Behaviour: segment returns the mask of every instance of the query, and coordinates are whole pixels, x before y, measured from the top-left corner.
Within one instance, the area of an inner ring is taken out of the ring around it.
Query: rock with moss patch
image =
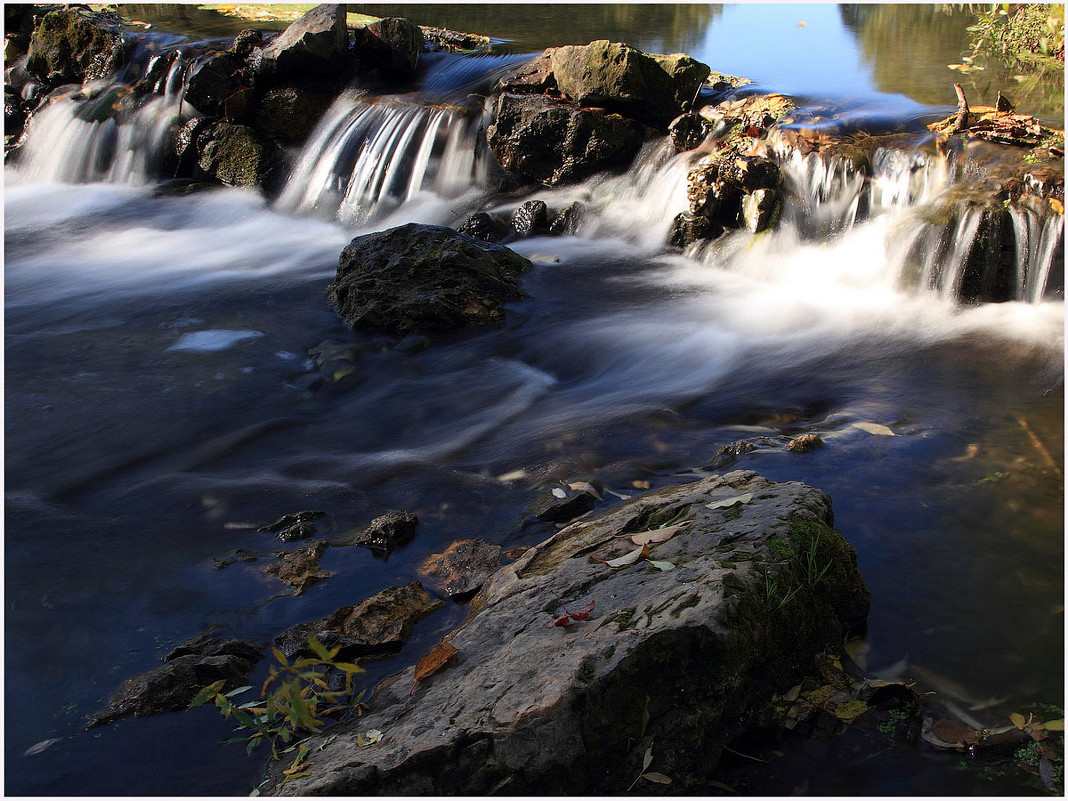
[[[121,66],[127,54],[127,46],[122,35],[123,30],[120,19],[115,15],[91,12],[83,8],[70,8],[49,12],[42,18],[31,35],[26,70],[52,87],[64,83],[78,83],[108,76]]]
[[[722,749],[757,721],[764,703],[816,671],[816,656],[865,622],[869,598],[858,573],[855,551],[833,527],[829,498],[820,491],[798,483],[775,484],[750,471],[738,471],[652,492],[571,524],[498,570],[474,597],[467,622],[445,639],[456,651],[431,674],[410,667],[379,685],[359,726],[385,732],[374,748],[360,748],[355,730],[309,741],[308,775],[281,783],[281,771],[271,768],[272,794],[488,794],[501,791],[527,795],[624,794],[638,775],[648,769],[671,777],[674,794],[708,794]],[[646,557],[631,537],[652,540]],[[770,544],[780,540],[788,546],[781,553]],[[651,746],[654,763],[642,763]]]

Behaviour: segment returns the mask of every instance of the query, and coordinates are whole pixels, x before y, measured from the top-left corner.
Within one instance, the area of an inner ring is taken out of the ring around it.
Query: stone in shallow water
[[[386,733],[374,748],[359,748],[355,731],[310,741],[309,774],[280,786],[281,772],[270,767],[273,794],[481,794],[505,787],[515,794],[622,794],[643,770],[642,756],[651,745],[661,761],[652,766],[673,777],[672,791],[694,794],[709,786],[721,749],[755,722],[758,707],[815,670],[815,656],[866,620],[869,598],[857,571],[855,550],[831,526],[830,500],[822,492],[795,482],[776,484],[747,470],[654,491],[572,524],[495,572],[473,599],[469,619],[445,639],[458,650],[429,681],[414,682],[414,665],[379,686],[359,727]],[[636,549],[629,535],[680,523],[684,526],[666,541],[651,546],[651,555],[616,570],[604,563]],[[815,581],[790,554],[810,548],[827,571]],[[582,615],[567,626],[551,625],[565,610]],[[728,508],[708,508],[719,499],[749,497]],[[647,559],[675,566],[660,570]]]
[[[500,567],[502,552],[501,547],[479,539],[472,539],[454,542],[442,553],[433,555],[426,560],[420,569],[420,573],[430,582],[434,589],[447,597],[459,600],[477,591],[492,574]]]
[[[442,602],[431,597],[418,581],[401,587],[390,587],[356,605],[339,608],[333,613],[313,622],[297,624],[284,632],[275,639],[275,643],[288,658],[313,654],[308,646],[308,636],[311,635],[328,648],[340,647],[339,658],[345,660],[353,658],[380,656],[399,649],[407,638],[412,625],[430,612],[443,606]]]

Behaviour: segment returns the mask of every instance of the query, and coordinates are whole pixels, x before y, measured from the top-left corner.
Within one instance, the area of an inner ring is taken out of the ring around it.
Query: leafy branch
[[[291,663],[277,646],[271,649],[279,665],[272,665],[260,692],[260,700],[236,705],[232,699],[251,690],[252,686],[245,686],[223,693],[225,679],[215,682],[201,689],[189,704],[190,709],[213,702],[225,718],[233,718],[238,724],[237,730],[245,733],[226,742],[246,742],[246,751],[250,754],[260,743],[269,743],[273,759],[278,759],[280,747],[308,734],[320,732],[326,723],[325,718],[339,717],[353,709],[359,710],[363,693],[354,696],[353,677],[364,670],[354,663],[336,661],[340,647],[328,649],[310,634],[307,642],[315,656],[298,658]],[[307,751],[304,747],[287,773],[287,780],[305,774],[300,772]],[[343,687],[336,688],[330,679],[344,675]]]

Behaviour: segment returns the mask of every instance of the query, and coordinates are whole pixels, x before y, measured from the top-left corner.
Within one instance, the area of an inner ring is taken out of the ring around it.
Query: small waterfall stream
[[[183,713],[129,721],[86,738],[80,728],[125,677],[158,665],[160,653],[211,624],[266,642],[286,628],[415,577],[426,558],[458,539],[480,537],[509,549],[539,542],[548,530],[526,527],[529,499],[571,481],[600,481],[614,497],[737,467],[826,489],[872,589],[871,665],[920,660],[1013,703],[1056,695],[1058,566],[1048,555],[1063,549],[1063,490],[1027,436],[1063,446],[1063,218],[1044,201],[992,208],[974,201],[952,159],[919,149],[874,149],[865,170],[838,156],[803,153],[772,136],[769,151],[782,170],[784,203],[778,227],[756,235],[740,230],[682,250],[666,245],[676,215],[688,210],[688,174],[707,149],[677,153],[667,138],[648,141],[630,167],[565,187],[522,190],[502,181],[479,131],[487,123],[483,93],[519,56],[429,55],[420,74],[390,95],[350,88],[337,97],[302,145],[289,147],[288,171],[275,189],[175,187],[168,143],[197,113],[184,99],[188,78],[206,54],[174,42],[118,80],[90,84],[36,112],[16,160],[8,163],[5,232],[9,606],[8,662],[13,790],[150,794],[164,784],[233,795],[256,782],[262,765],[218,741],[229,734],[228,722]],[[533,262],[503,327],[405,339],[347,328],[323,295],[352,236],[412,221],[458,226],[475,210],[507,220],[517,207],[536,197],[555,213],[576,203],[583,209],[567,235],[515,237],[506,244]],[[269,557],[216,570],[213,558],[280,547],[256,528],[296,509],[317,509],[336,540],[395,507],[413,510],[421,520],[418,538],[383,561],[362,548],[329,547],[322,568],[334,576],[297,596],[282,595],[261,570]],[[429,647],[462,622],[465,607],[453,605],[417,624],[400,660]],[[1014,263],[1001,304],[969,300],[977,284],[1006,277],[983,261],[990,253]],[[817,432],[827,446],[806,454],[786,451],[785,441]],[[368,687],[396,670],[397,659],[367,664]],[[152,73],[152,89],[130,92],[130,80]],[[28,749],[61,737],[31,758]]]

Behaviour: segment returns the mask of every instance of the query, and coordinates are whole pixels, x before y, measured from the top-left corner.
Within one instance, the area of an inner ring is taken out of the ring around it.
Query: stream
[[[919,688],[992,704],[974,714],[991,727],[1031,704],[1064,704],[1063,220],[1016,219],[1030,276],[1007,303],[965,306],[951,292],[967,231],[920,258],[931,280],[910,282],[922,234],[919,207],[951,181],[935,160],[887,159],[857,213],[862,188],[789,152],[780,155],[790,189],[782,224],[766,235],[735,232],[712,248],[675,252],[662,245],[674,215],[685,209],[688,156],[652,141],[626,173],[517,197],[498,196],[477,141],[479,110],[461,100],[507,68],[561,39],[558,6],[497,5],[360,7],[496,37],[490,55],[427,57],[417,90],[391,99],[342,94],[310,137],[278,199],[231,187],[169,195],[151,166],[154,142],[180,109],[178,94],[162,96],[125,131],[79,120],[73,101],[52,104],[16,165],[5,166],[6,535],[5,540],[6,793],[10,795],[245,795],[262,779],[263,761],[225,744],[232,727],[210,707],[82,729],[124,678],[148,670],[179,642],[211,627],[265,643],[286,628],[417,578],[419,564],[457,539],[479,537],[508,548],[538,543],[553,528],[521,525],[528,502],[558,482],[599,480],[622,496],[711,474],[718,449],[742,439],[767,439],[731,466],[819,487],[833,498],[836,526],[855,547],[872,601],[865,660],[872,674],[916,677]],[[950,71],[966,40],[964,14],[926,26],[898,12],[924,32],[905,67],[885,19],[844,6],[622,6],[575,6],[571,43],[610,37],[656,53],[683,50],[714,67],[865,121],[920,128],[953,109]],[[354,235],[413,221],[456,226],[474,209],[507,210],[532,197],[558,208],[578,199],[591,211],[574,236],[525,238],[509,245],[534,263],[501,328],[436,336],[422,351],[347,328],[326,300],[340,252]],[[881,795],[1031,794],[1018,772],[993,776],[957,757],[899,743],[880,757],[851,753],[849,741],[797,741],[743,785],[746,794]],[[415,512],[421,523],[415,540],[385,560],[360,547],[328,548],[320,562],[333,576],[294,597],[262,573],[263,560],[217,568],[212,560],[240,549],[267,554],[280,544],[255,528],[305,508],[326,512],[318,530],[337,537],[393,508]],[[368,688],[423,654],[467,615],[456,603],[419,622],[401,652],[357,677]],[[130,15],[171,14],[169,32],[193,38],[235,34],[216,16],[143,5]],[[811,431],[826,443],[811,453],[791,453],[775,444]],[[1063,107],[1019,108],[1063,128]],[[355,348],[352,360],[317,365],[315,355]]]

